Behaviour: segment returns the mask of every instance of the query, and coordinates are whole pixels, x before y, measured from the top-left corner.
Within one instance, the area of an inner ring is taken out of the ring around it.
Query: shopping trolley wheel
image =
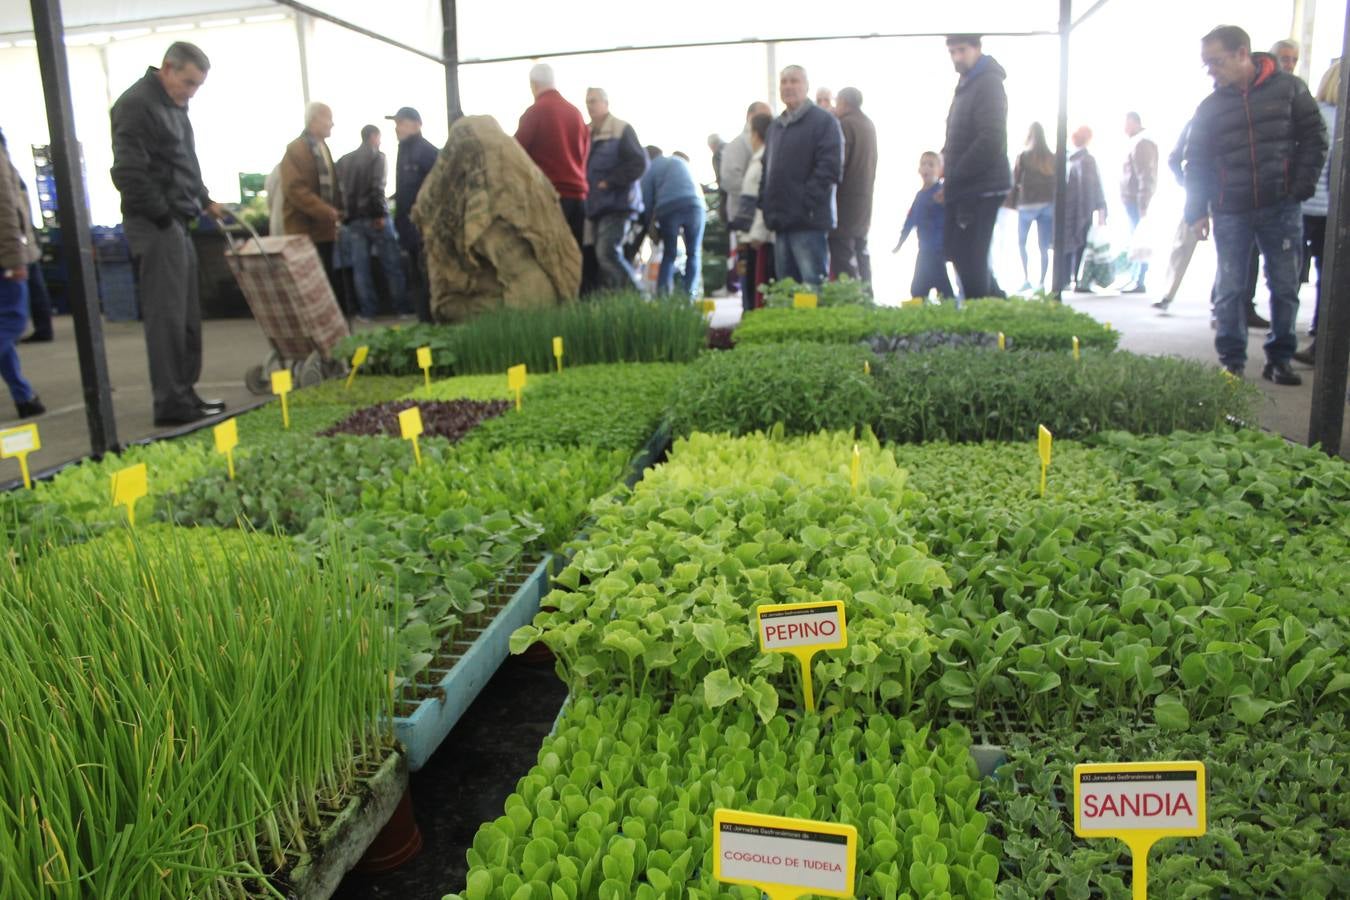
[[[295,378],[298,387],[302,388],[319,385],[325,378],[323,360],[319,353],[313,352],[303,362],[296,367]]]
[[[270,394],[271,390],[269,374],[265,372],[263,365],[258,365],[250,368],[245,375],[245,383],[248,390],[254,395],[263,396]]]

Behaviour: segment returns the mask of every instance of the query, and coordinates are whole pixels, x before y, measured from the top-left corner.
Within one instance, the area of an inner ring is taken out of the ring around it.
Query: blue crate
[[[99,294],[104,316],[108,321],[137,321],[140,317],[139,306],[134,267],[130,262],[99,262],[98,271]]]
[[[509,654],[509,638],[515,630],[530,623],[539,610],[541,600],[548,590],[551,555],[545,555],[518,590],[437,685],[436,695],[423,700],[410,716],[394,718],[396,738],[404,745],[411,772],[420,770],[469,707]]]

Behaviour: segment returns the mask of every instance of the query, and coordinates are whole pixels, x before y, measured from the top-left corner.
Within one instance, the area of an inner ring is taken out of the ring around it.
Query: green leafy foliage
[[[1042,423],[1061,439],[1080,438],[1111,429],[1144,434],[1219,428],[1231,417],[1248,418],[1259,393],[1252,385],[1231,379],[1214,367],[1175,358],[1144,357],[1128,353],[1088,354],[1076,362],[1069,353],[1010,353],[979,349],[944,349],[879,357],[852,346],[791,343],[743,346],[730,353],[709,354],[689,368],[675,396],[672,419],[677,434],[701,431],[741,434],[784,424],[790,434],[809,433],[821,429],[870,429],[888,442],[1022,440],[1034,436]],[[865,360],[873,374],[863,374]]]
[[[761,287],[766,306],[770,308],[793,308],[795,297],[798,293],[812,293],[816,295],[818,307],[871,306],[872,300],[868,284],[846,275],[841,275],[837,280],[825,282],[817,288],[807,286],[789,277],[773,281]]]
[[[738,345],[809,341],[825,343],[857,343],[873,337],[913,336],[931,332],[951,334],[994,334],[1004,332],[1009,350],[1071,350],[1073,337],[1078,336],[1082,348],[1110,350],[1117,346],[1118,334],[1084,313],[1058,303],[1039,300],[986,299],[967,302],[960,308],[951,303],[922,305],[914,307],[873,307],[851,306],[817,309],[762,309],[747,316],[734,334]]]
[[[683,698],[667,712],[647,698],[610,697],[600,702],[580,697],[539,751],[538,764],[521,779],[500,817],[481,826],[466,857],[470,867],[465,890],[446,900],[485,900],[498,897],[733,898],[757,898],[758,890],[719,884],[712,875],[712,814],[717,807],[850,823],[859,829],[857,897],[896,898],[900,896],[994,898],[1000,843],[986,832],[988,818],[977,810],[980,789],[968,752],[968,734],[956,727],[933,732],[905,721],[844,711],[827,721],[792,723],[780,716],[762,724],[748,709],[709,712]]]
[[[344,339],[337,352],[348,356],[361,343],[371,347],[366,369],[377,374],[410,374],[419,372],[416,365],[416,348],[431,346],[434,375],[504,374],[508,367],[524,362],[532,372],[544,373],[557,367],[552,352],[553,337],[564,338],[564,367],[621,362],[687,362],[696,357],[705,344],[707,326],[701,311],[687,302],[673,299],[649,301],[632,294],[620,294],[547,308],[505,309],[481,315],[462,325],[420,325],[367,332]]]

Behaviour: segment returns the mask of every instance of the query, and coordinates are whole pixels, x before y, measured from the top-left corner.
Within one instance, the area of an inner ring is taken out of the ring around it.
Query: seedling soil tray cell
[[[291,900],[325,900],[334,894],[346,873],[356,866],[392,815],[408,787],[409,773],[406,755],[391,751],[383,762],[362,774],[360,791],[349,798],[342,808],[333,812],[320,812],[325,824],[315,846],[308,853],[288,855],[286,870],[270,885]],[[276,896],[269,891],[265,896]]]
[[[410,713],[394,717],[395,735],[405,749],[410,771],[420,770],[508,656],[510,636],[515,630],[530,623],[539,610],[541,598],[547,593],[552,556],[547,554],[535,565],[488,624],[480,630],[468,629],[452,648],[457,657],[448,669],[430,669],[430,673],[441,676],[428,695],[422,699]]]

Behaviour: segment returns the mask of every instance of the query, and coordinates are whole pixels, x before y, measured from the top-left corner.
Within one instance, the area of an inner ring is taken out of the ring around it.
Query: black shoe
[[[1239,365],[1225,365],[1224,370],[1230,375],[1239,380],[1243,379],[1245,374],[1245,370],[1243,366]]]
[[[1279,385],[1290,386],[1298,386],[1303,383],[1301,377],[1291,369],[1288,363],[1267,363],[1263,371],[1263,378]]]
[[[204,399],[198,398],[198,408],[204,414],[209,416],[221,414],[226,410],[227,406],[223,400],[215,399]]]
[[[1306,349],[1294,352],[1293,359],[1303,364],[1310,366],[1315,366],[1315,341],[1309,343]]]
[[[1249,311],[1247,315],[1247,325],[1248,329],[1254,329],[1262,330],[1270,328],[1270,322],[1253,311]]]
[[[1153,303],[1151,307],[1164,311],[1168,309],[1172,302],[1171,298],[1165,296],[1161,299]]]
[[[1125,294],[1142,294],[1147,292],[1144,285],[1136,283],[1125,289],[1120,293]]]
[[[29,401],[17,403],[16,405],[18,416],[21,419],[41,415],[45,413],[46,409],[36,394]]]
[[[20,339],[19,343],[40,343],[53,342],[54,336],[51,334],[42,335],[35,333]]]
[[[155,427],[172,427],[192,424],[201,421],[209,416],[200,410],[197,410],[192,412],[178,415],[162,416],[155,416],[154,421]]]

